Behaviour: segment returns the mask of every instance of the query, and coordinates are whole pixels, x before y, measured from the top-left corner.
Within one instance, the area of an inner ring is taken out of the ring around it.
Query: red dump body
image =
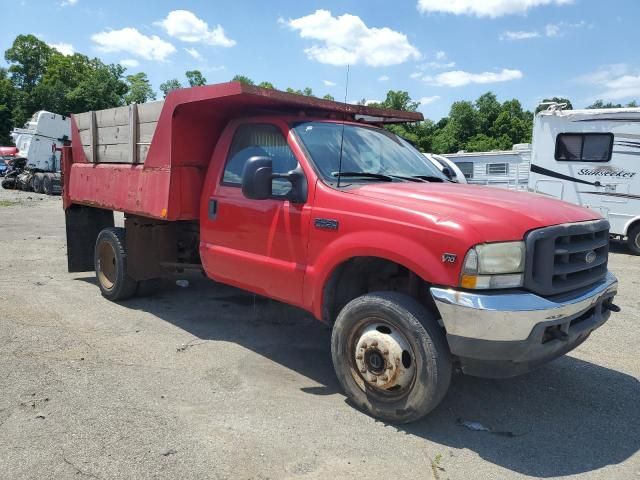
[[[172,220],[195,220],[199,218],[201,189],[209,163],[220,135],[229,120],[237,117],[264,114],[343,118],[371,123],[384,123],[418,121],[424,119],[421,113],[377,109],[359,105],[351,105],[230,82],[222,84],[176,90],[168,95],[162,107],[144,164],[128,163],[96,163],[89,161],[83,147],[76,117],[72,115],[72,155],[65,154],[64,202],[66,207],[73,203],[87,205],[159,219]]]
[[[18,148],[16,147],[0,147],[0,157],[3,157],[16,156],[18,152]]]

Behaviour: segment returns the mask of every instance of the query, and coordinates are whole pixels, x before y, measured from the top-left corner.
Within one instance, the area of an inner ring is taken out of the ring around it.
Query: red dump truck
[[[386,421],[408,422],[427,414],[444,398],[455,366],[467,374],[495,378],[520,374],[576,348],[618,308],[613,302],[618,282],[608,270],[609,224],[593,211],[539,195],[453,183],[403,139],[381,127],[386,123],[420,121],[423,115],[339,103],[233,83],[175,90],[163,101],[75,115],[72,120],[72,141],[63,154],[63,196],[66,219],[69,272],[95,270],[102,295],[117,302],[135,294],[140,281],[162,277],[177,269],[200,268],[209,278],[303,308],[332,327],[331,349],[336,374],[347,395],[362,409]],[[114,211],[125,212],[125,228],[114,228]]]

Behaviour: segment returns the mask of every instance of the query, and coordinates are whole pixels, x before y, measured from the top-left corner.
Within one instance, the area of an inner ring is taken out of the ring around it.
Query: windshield
[[[348,183],[386,180],[391,181],[447,181],[446,177],[419,152],[405,140],[384,129],[347,124],[323,122],[305,122],[294,125],[294,129],[323,178],[331,184],[337,181],[339,170],[343,183],[348,176]],[[342,142],[342,161],[340,166],[340,154]],[[344,127],[344,138],[342,134]]]

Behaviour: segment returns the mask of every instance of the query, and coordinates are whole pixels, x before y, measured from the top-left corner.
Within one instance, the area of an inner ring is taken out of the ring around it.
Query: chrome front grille
[[[609,243],[609,222],[604,220],[558,225],[530,231],[525,238],[527,253],[524,287],[543,296],[556,295],[588,286],[605,278],[607,270]]]

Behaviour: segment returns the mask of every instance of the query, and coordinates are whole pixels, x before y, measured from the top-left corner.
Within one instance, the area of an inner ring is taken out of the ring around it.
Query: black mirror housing
[[[274,174],[272,160],[270,157],[256,156],[248,159],[243,169],[242,178],[242,191],[244,196],[250,199],[259,200],[274,198],[285,199],[295,203],[303,203],[307,201],[308,187],[306,177],[300,167],[283,174]],[[274,197],[272,189],[274,178],[279,178],[287,180],[292,186],[290,191],[287,195]]]
[[[256,156],[248,159],[243,169],[242,178],[242,191],[245,197],[250,199],[261,200],[271,198],[272,194],[272,160],[268,157]]]

